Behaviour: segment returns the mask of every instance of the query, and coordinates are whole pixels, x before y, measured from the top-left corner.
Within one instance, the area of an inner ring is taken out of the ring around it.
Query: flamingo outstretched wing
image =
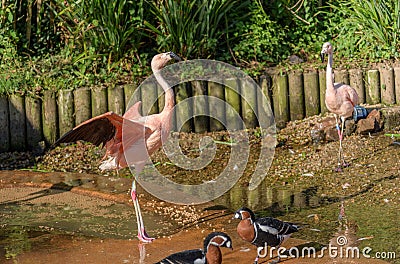
[[[61,143],[67,143],[82,140],[92,143],[97,146],[101,144],[106,145],[106,143],[113,139],[120,141],[122,140],[122,129],[123,125],[130,130],[129,131],[130,142],[134,142],[146,136],[150,133],[150,129],[138,122],[132,121],[112,112],[108,112],[88,120],[79,125],[65,134],[53,144],[53,148]]]

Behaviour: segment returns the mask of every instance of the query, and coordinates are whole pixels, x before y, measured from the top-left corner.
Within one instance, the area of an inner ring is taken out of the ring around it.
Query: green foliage
[[[151,32],[155,37],[160,50],[171,50],[176,52],[185,58],[209,58],[215,56],[218,47],[225,43],[228,34],[233,28],[234,24],[244,19],[247,15],[245,11],[251,1],[227,0],[204,0],[184,1],[164,0],[162,1],[150,1],[151,11],[154,16],[154,23],[147,22],[146,25]],[[238,15],[240,10],[242,14]],[[235,20],[231,19],[235,16]]]
[[[287,48],[288,43],[285,40],[285,32],[287,29],[283,28],[274,21],[271,20],[264,10],[261,1],[257,1],[251,4],[251,13],[250,17],[247,21],[243,21],[238,24],[234,37],[238,40],[233,48],[234,55],[240,62],[244,62],[247,64],[251,64],[251,62],[255,62],[274,63],[289,55]]]
[[[139,79],[150,74],[149,63],[154,52],[173,51],[187,59],[204,58],[218,59],[239,66],[253,77],[265,73],[265,67],[278,64],[286,66],[302,68],[302,64],[289,66],[287,58],[293,54],[308,62],[317,61],[322,42],[332,41],[337,49],[337,61],[352,60],[374,61],[399,58],[400,12],[400,0],[328,0],[324,1],[294,0],[269,1],[263,0],[196,0],[186,1],[176,0],[65,0],[43,1],[21,0],[3,0],[0,7],[0,93],[18,92],[40,94],[43,89],[60,89],[130,81]]]
[[[88,18],[88,28],[89,41],[92,47],[99,53],[108,53],[108,57],[118,61],[130,48],[137,52],[141,45],[141,41],[143,36],[143,31],[140,30],[144,18],[143,15],[143,1],[111,0],[94,0],[90,1],[84,1],[84,9]]]
[[[336,5],[332,5],[333,10],[339,14],[343,19],[340,23],[336,24],[339,32],[337,42],[344,55],[351,57],[357,56],[362,58],[379,59],[377,60],[385,59],[398,58],[400,50],[400,0],[340,0]]]

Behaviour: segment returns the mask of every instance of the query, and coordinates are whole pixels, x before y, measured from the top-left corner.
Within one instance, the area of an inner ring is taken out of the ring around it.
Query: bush
[[[237,25],[237,29],[234,34],[237,44],[234,45],[233,49],[235,58],[239,60],[239,62],[249,65],[253,62],[261,63],[276,63],[289,55],[287,47],[288,44],[285,39],[287,28],[283,28],[274,21],[271,20],[264,10],[261,2],[255,1],[251,6],[251,15],[247,22],[242,22]]]
[[[343,18],[340,23],[336,24],[339,34],[336,40],[338,45],[343,55],[349,58],[358,58],[378,60],[398,58],[400,54],[400,0],[340,0],[336,5],[332,5],[333,10],[339,14]]]
[[[160,1],[151,1],[151,12],[154,16],[154,22],[146,22],[146,26],[153,35],[159,47],[158,50],[168,51],[167,50],[174,51],[185,58],[207,58],[214,57],[219,47],[226,45],[227,35],[234,27],[234,25],[244,19],[247,15],[246,10],[251,1],[231,0],[201,0],[185,1],[164,0]]]

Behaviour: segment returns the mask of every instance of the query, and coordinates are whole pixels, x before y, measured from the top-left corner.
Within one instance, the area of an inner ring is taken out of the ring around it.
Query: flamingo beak
[[[320,57],[321,57],[321,61],[324,62],[325,54],[324,52],[321,52]]]
[[[170,57],[178,61],[182,61],[182,59],[174,53],[172,52],[167,53],[171,56]]]

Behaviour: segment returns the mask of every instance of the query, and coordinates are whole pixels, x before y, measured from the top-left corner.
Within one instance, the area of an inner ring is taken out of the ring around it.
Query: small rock
[[[371,132],[374,132],[375,128],[375,120],[371,119],[360,119],[357,126],[357,133],[360,134],[367,134]]]
[[[372,132],[376,132],[380,130],[382,125],[381,120],[380,113],[378,110],[374,109],[374,110],[370,112],[366,119],[362,119],[358,121],[357,126],[357,130],[356,130],[358,134],[367,134]]]

